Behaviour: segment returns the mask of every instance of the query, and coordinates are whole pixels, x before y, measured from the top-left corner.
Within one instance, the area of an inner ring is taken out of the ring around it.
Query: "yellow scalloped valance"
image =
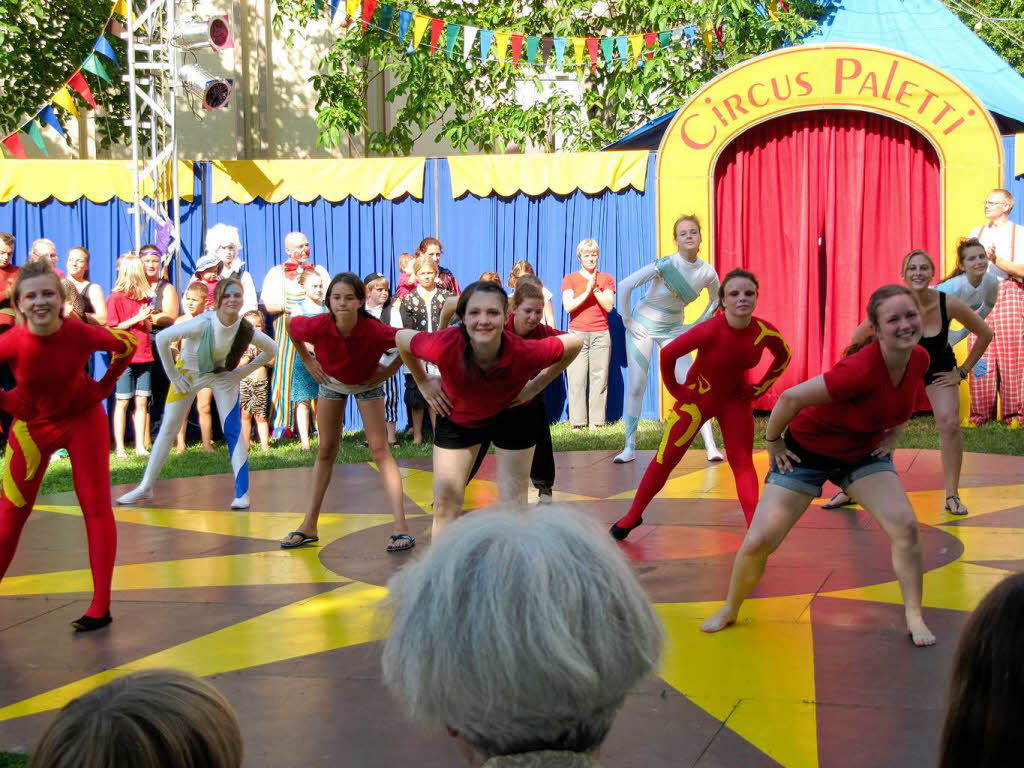
[[[7,202],[15,198],[21,198],[33,203],[55,198],[63,202],[72,202],[84,197],[94,202],[107,202],[115,196],[124,202],[133,203],[133,182],[129,160],[55,160],[7,160],[0,162],[0,202]],[[184,199],[192,199],[193,179],[192,162],[178,161],[179,194]],[[143,196],[152,195],[148,187]]]
[[[276,203],[291,198],[301,202],[307,202],[320,198],[336,202],[351,196],[365,203],[378,198],[395,199],[407,194],[422,199],[425,158],[373,158],[369,159],[213,161],[212,198],[215,203],[228,198],[239,203],[249,203],[258,197],[267,202]]]
[[[1018,133],[1014,135],[1014,149],[1015,153],[1014,162],[1014,176],[1017,177],[1024,175],[1024,133]]]
[[[507,197],[522,192],[536,197],[551,192],[566,195],[578,189],[590,194],[597,194],[607,189],[616,192],[631,186],[641,193],[645,188],[649,153],[645,151],[625,151],[564,154],[491,155],[449,157],[448,161],[451,174],[453,197],[457,198],[469,192],[478,197],[485,197],[495,193]]]

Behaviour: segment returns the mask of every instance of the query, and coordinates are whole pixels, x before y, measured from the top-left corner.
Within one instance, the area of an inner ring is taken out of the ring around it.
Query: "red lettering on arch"
[[[843,81],[856,79],[860,75],[862,68],[861,63],[856,59],[839,57],[836,61],[835,81],[834,92],[837,95],[842,93],[843,85]],[[847,71],[847,65],[852,65],[852,70],[850,74],[845,74]]]
[[[703,143],[696,141],[689,136],[687,130],[687,124],[694,118],[699,116],[699,113],[695,113],[688,116],[682,120],[680,128],[680,134],[682,139],[687,146],[696,150],[701,150],[707,148],[714,140],[717,134],[717,128],[713,127],[711,136],[707,141]]]

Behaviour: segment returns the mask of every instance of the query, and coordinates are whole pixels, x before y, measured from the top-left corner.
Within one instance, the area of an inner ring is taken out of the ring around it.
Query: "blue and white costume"
[[[714,269],[701,258],[691,262],[676,252],[664,257],[634,272],[619,283],[619,311],[624,321],[626,332],[628,382],[625,396],[624,417],[626,428],[625,450],[614,459],[617,464],[634,460],[637,426],[655,343],[663,344],[676,338],[693,326],[684,324],[684,308],[697,299],[702,291],[708,291],[708,304],[695,324],[710,318],[718,306],[719,279]],[[722,456],[716,447],[710,423],[705,423],[701,429],[709,460],[721,460]],[[692,355],[684,355],[677,361],[675,373],[678,382],[684,382],[692,361]],[[648,283],[651,283],[644,297],[632,309],[630,300],[632,291]]]
[[[215,311],[206,311],[187,321],[168,327],[156,337],[157,350],[171,381],[162,423],[156,438],[141,482],[138,487],[117,499],[120,504],[130,504],[142,499],[151,498],[154,486],[177,433],[188,414],[198,391],[207,387],[211,388],[224,435],[228,446],[235,480],[232,508],[240,509],[249,507],[247,446],[240,438],[241,426],[239,396],[239,382],[255,370],[271,361],[277,353],[277,344],[262,332],[254,329],[251,342],[260,352],[249,364],[232,369],[224,369],[240,326],[241,317],[228,327],[222,324]],[[170,348],[171,342],[182,340],[180,360],[175,366]]]
[[[958,297],[983,319],[987,317],[994,307],[998,297],[1000,279],[990,271],[983,275],[982,280],[978,286],[973,286],[968,279],[966,274],[960,274],[936,285],[935,289],[946,294]],[[950,329],[948,336],[950,346],[958,343],[969,335],[969,331],[962,327],[957,330]]]

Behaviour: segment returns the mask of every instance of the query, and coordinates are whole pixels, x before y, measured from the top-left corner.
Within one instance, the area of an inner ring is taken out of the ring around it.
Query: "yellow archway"
[[[925,136],[935,148],[940,163],[942,259],[948,268],[955,259],[955,242],[983,221],[983,200],[990,189],[1002,186],[1003,153],[1000,135],[986,107],[957,80],[928,63],[902,52],[866,46],[832,44],[786,48],[743,62],[709,82],[680,109],[664,134],[657,161],[657,231],[661,254],[676,250],[669,228],[679,214],[696,212],[704,223],[704,255],[710,261],[714,252],[714,170],[720,154],[731,141],[754,125],[788,113],[821,109],[851,109],[877,113],[907,124]]]

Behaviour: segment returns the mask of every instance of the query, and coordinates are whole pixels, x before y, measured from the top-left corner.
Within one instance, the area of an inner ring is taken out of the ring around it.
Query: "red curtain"
[[[881,284],[898,282],[902,258],[910,249],[923,248],[941,263],[939,162],[934,150],[923,136],[899,122],[863,111],[821,110],[780,117],[747,130],[722,152],[715,173],[715,216],[716,264],[720,277],[737,266],[756,272],[761,286],[757,314],[777,325],[794,353],[787,373],[754,406],[762,410],[772,407],[783,389],[825,371],[839,359],[855,328],[863,319],[868,296]]]

